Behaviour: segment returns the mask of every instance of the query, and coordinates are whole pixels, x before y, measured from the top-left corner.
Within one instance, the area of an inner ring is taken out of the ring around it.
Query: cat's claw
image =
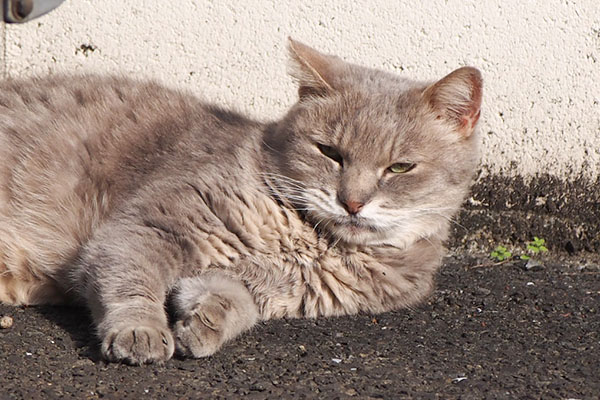
[[[178,352],[183,355],[197,358],[206,357],[212,355],[222,346],[226,339],[225,330],[225,325],[228,312],[231,306],[228,300],[218,295],[213,294],[204,299],[191,310],[189,316],[177,322],[174,327],[174,332],[176,339],[176,347]]]
[[[171,333],[168,329],[164,329],[150,326],[132,326],[119,329],[114,329],[108,332],[102,343],[101,350],[102,354],[107,360],[115,362],[123,362],[128,364],[137,365],[153,363],[161,363],[171,358],[174,351],[174,341]]]

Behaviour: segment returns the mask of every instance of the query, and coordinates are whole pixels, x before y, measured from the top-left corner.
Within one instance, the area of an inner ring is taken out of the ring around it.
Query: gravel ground
[[[183,398],[296,398],[483,399],[594,399],[600,397],[600,266],[591,262],[567,260],[528,270],[518,261],[492,266],[487,261],[464,255],[448,257],[438,279],[438,289],[428,302],[414,309],[382,314],[318,320],[282,320],[265,323],[228,345],[215,356],[203,360],[174,359],[162,366],[135,367],[105,363],[98,359],[98,350],[86,312],[78,308],[58,307],[16,308],[0,305],[0,315],[13,317],[13,325],[0,331],[0,399],[70,398],[160,399]]]

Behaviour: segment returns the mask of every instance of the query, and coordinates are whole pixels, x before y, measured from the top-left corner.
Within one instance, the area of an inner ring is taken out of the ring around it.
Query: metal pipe
[[[60,5],[65,0],[2,0],[3,6],[3,21],[10,23],[23,23],[29,21],[47,13]]]

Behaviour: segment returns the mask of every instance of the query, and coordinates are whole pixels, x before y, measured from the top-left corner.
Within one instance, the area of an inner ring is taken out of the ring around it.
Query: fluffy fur
[[[362,312],[378,313],[415,304],[429,293],[442,256],[449,223],[465,197],[478,160],[476,126],[481,102],[481,76],[475,68],[463,67],[435,83],[416,82],[341,61],[291,40],[292,75],[298,80],[299,100],[280,122],[260,123],[156,84],[115,77],[60,76],[0,82],[0,301],[11,304],[35,304],[74,301],[87,305],[92,313],[104,358],[136,364],[166,361],[176,350],[198,358],[214,353],[224,343],[263,319],[344,315]],[[165,309],[168,299],[174,310],[174,321],[170,326]]]

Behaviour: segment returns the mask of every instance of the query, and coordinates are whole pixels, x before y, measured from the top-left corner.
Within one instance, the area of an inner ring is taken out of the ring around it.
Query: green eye
[[[417,164],[411,163],[393,163],[387,170],[392,173],[399,174],[400,174],[408,172],[413,169],[416,165]]]
[[[318,149],[322,152],[321,153],[338,163],[341,164],[343,163],[343,158],[338,151],[334,148],[333,147],[321,144],[317,144]]]

